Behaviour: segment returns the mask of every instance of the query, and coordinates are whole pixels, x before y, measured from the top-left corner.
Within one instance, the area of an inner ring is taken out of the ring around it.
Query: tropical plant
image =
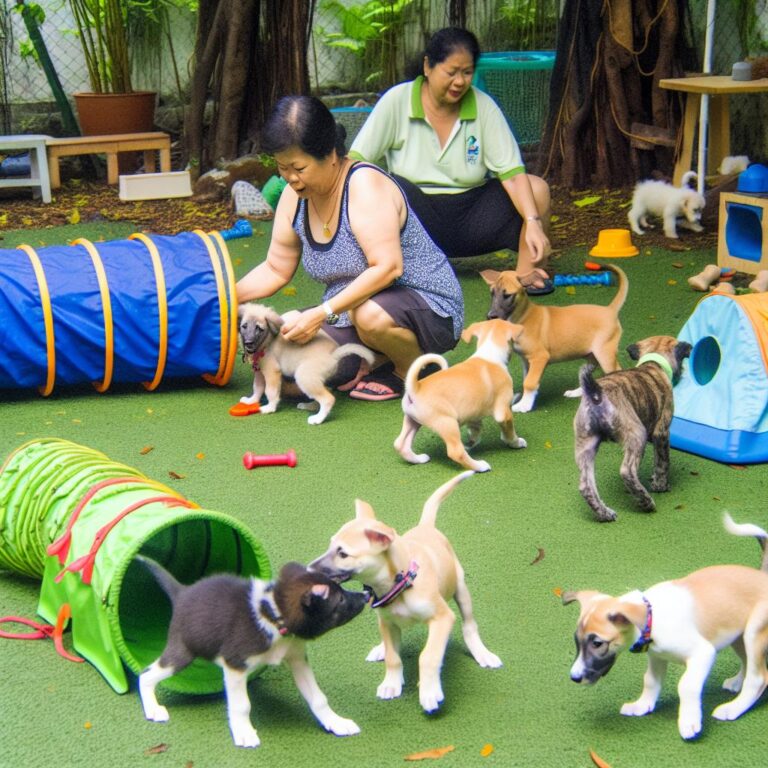
[[[414,0],[371,0],[355,5],[347,5],[337,0],[329,0],[323,4],[323,10],[336,17],[341,22],[341,32],[329,32],[320,26],[316,29],[323,44],[330,47],[349,51],[361,59],[363,68],[367,73],[364,84],[371,89],[395,83],[399,78],[399,42],[403,37],[403,30],[408,17],[408,12],[414,4]]]

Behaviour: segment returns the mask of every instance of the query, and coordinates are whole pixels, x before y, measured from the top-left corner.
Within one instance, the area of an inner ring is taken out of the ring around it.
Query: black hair
[[[480,46],[476,36],[468,30],[460,27],[446,27],[434,33],[427,44],[424,54],[430,67],[441,63],[458,50],[466,50],[471,56],[476,67],[480,53]]]
[[[318,160],[323,160],[335,150],[340,157],[346,156],[345,144],[346,130],[342,125],[336,123],[331,112],[321,100],[313,96],[303,95],[289,95],[279,99],[263,126],[260,136],[261,150],[270,155],[295,147]]]

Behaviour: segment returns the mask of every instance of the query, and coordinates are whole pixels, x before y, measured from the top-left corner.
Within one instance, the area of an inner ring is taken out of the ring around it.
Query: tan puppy
[[[483,473],[491,469],[487,462],[472,459],[462,442],[460,428],[464,424],[468,424],[469,449],[479,442],[482,418],[491,415],[500,426],[502,441],[512,448],[526,448],[526,441],[516,435],[511,407],[513,396],[513,384],[508,369],[510,342],[522,332],[522,327],[502,320],[490,320],[472,324],[463,331],[462,338],[466,343],[477,337],[477,350],[468,359],[449,368],[444,357],[434,354],[423,355],[412,362],[406,377],[402,406],[404,418],[401,432],[393,444],[404,459],[411,463],[426,463],[430,457],[426,454],[415,454],[412,449],[413,440],[421,426],[428,426],[444,440],[449,457],[466,468]],[[438,364],[441,370],[419,380],[419,373],[428,364]]]
[[[499,318],[523,325],[524,333],[515,341],[514,350],[521,356],[524,371],[523,396],[513,407],[514,412],[527,412],[533,409],[544,370],[548,363],[584,358],[598,365],[606,373],[620,369],[617,353],[622,331],[618,316],[628,294],[628,281],[624,271],[613,265],[604,266],[618,276],[618,291],[608,306],[585,304],[562,307],[541,305],[532,303],[514,271],[483,270],[480,274],[490,287],[492,301],[487,318]],[[564,392],[566,397],[579,397],[582,391],[578,388]]]
[[[480,638],[462,568],[447,538],[436,528],[435,521],[440,504],[460,482],[471,476],[473,472],[463,472],[437,489],[426,502],[418,525],[401,536],[392,528],[376,519],[373,509],[366,502],[356,500],[356,518],[347,523],[332,537],[328,551],[309,565],[340,582],[354,578],[371,587],[376,597],[373,604],[376,609],[383,644],[374,648],[367,657],[370,662],[384,660],[386,668],[384,680],[377,689],[377,697],[390,700],[401,695],[403,683],[403,671],[400,650],[401,629],[415,622],[428,624],[428,639],[419,659],[419,700],[426,713],[436,711],[444,698],[439,674],[455,617],[448,600],[456,599],[463,621],[463,636],[469,651],[480,666],[494,668],[503,665],[498,657],[487,649]]]
[[[701,693],[718,651],[730,644],[741,661],[739,673],[723,682],[723,689],[739,694],[734,699],[715,708],[712,717],[725,721],[737,719],[755,703],[764,691],[768,677],[765,655],[768,650],[768,574],[760,570],[738,565],[717,565],[698,570],[683,578],[659,583],[642,592],[637,589],[618,598],[595,591],[565,592],[562,598],[565,605],[577,600],[582,607],[575,637],[578,650],[570,675],[574,682],[591,685],[608,673],[620,652],[628,647],[630,652],[648,652],[648,663],[641,697],[622,706],[620,713],[629,716],[641,716],[654,711],[669,661],[682,662],[686,668],[678,684],[679,699],[678,728],[683,739],[695,738],[702,729]],[[726,517],[726,529],[739,535],[754,535],[755,526],[738,526]]]
[[[318,403],[319,411],[308,418],[308,423],[313,425],[323,423],[335,403],[335,398],[326,386],[326,382],[336,373],[341,359],[348,355],[358,355],[370,366],[374,360],[374,354],[367,348],[358,344],[345,344],[340,346],[327,334],[321,330],[306,345],[285,340],[279,332],[286,319],[298,313],[294,311],[280,315],[269,307],[254,303],[243,303],[238,308],[240,337],[245,355],[251,359],[254,369],[253,392],[251,396],[240,398],[240,402],[248,404],[258,403],[265,392],[268,403],[259,410],[261,414],[274,413],[280,401],[283,376],[294,377],[297,387],[307,396]],[[303,403],[298,406],[305,408],[310,404]]]

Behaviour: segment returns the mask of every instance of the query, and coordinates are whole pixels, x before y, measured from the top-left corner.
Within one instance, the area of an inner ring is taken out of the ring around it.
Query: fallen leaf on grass
[[[716,496],[713,496],[712,499],[716,501],[721,501],[721,498]]]
[[[560,587],[557,587],[553,588],[553,594],[559,598],[562,597],[563,591],[564,590]]]
[[[673,268],[680,269],[684,267],[684,264],[680,262],[672,262],[671,265]]]
[[[675,510],[679,510],[684,509],[684,505],[683,504],[679,504],[674,507]]]
[[[153,450],[154,450],[154,446],[150,445],[144,447],[139,451],[140,455],[145,455],[149,453]]]
[[[200,460],[201,460],[205,458],[205,454],[202,452],[200,452],[196,454],[196,458]]]
[[[547,440],[546,440],[544,444],[544,447],[548,449],[552,449],[552,445],[551,441]]]
[[[739,470],[745,470],[748,468],[744,465],[730,464],[726,465],[728,466],[732,469]]]
[[[409,761],[417,761],[427,759],[438,759],[451,752],[456,748],[452,745],[436,748],[417,753],[413,753],[404,757],[404,760]]]
[[[287,287],[286,287],[282,290],[282,294],[286,296],[296,296],[297,293],[297,289],[293,286],[289,286]]]
[[[609,764],[601,758],[592,750],[590,750],[590,756],[592,760],[598,768],[612,768]]]
[[[690,474],[693,476],[699,476],[699,472],[697,471],[690,471]]]
[[[668,250],[678,252],[690,251],[690,246],[686,246],[681,244],[675,243],[670,243],[665,246]]]
[[[480,755],[483,757],[487,757],[494,752],[494,746],[489,743],[484,745],[480,751]]]
[[[668,285],[673,286],[677,285],[677,280],[671,279],[670,278],[667,282]]]
[[[168,474],[172,479],[180,480],[185,478],[185,475],[180,474],[175,472],[176,471],[169,471]]]
[[[545,552],[543,548],[539,547],[537,549],[537,554],[535,558],[531,561],[530,565],[534,565],[542,560],[545,556]]]
[[[578,200],[573,201],[574,205],[580,208],[590,205],[594,204],[601,200],[601,196],[597,195],[598,196],[590,196],[582,198]]]
[[[159,754],[167,752],[169,748],[167,744],[161,743],[157,745],[149,748],[145,750],[144,755],[150,755]]]

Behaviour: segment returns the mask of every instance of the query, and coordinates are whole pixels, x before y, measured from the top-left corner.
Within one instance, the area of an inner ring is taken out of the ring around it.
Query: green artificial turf
[[[314,643],[308,652],[317,678],[335,711],[358,722],[362,734],[344,739],[324,733],[314,721],[285,668],[270,669],[251,683],[252,717],[263,743],[258,750],[235,749],[228,730],[223,696],[163,695],[172,717],[167,725],[145,722],[136,690],[117,696],[92,666],[61,660],[50,641],[28,642],[0,639],[0,767],[41,765],[123,768],[144,765],[202,768],[225,766],[371,766],[398,766],[409,753],[450,745],[456,748],[436,763],[441,766],[530,766],[554,768],[591,766],[590,748],[614,768],[765,766],[766,705],[763,701],[735,723],[720,723],[709,717],[713,708],[730,697],[719,685],[737,669],[731,650],[720,654],[704,692],[704,735],[695,743],[683,743],[676,730],[678,668],[672,667],[655,713],[643,718],[622,718],[619,707],[640,694],[645,658],[627,653],[595,687],[579,687],[569,679],[578,606],[562,607],[558,589],[594,588],[617,594],[716,563],[759,564],[756,544],[724,533],[720,517],[727,508],[737,520],[766,525],[767,467],[734,468],[673,450],[670,493],[656,495],[656,514],[635,510],[619,479],[619,447],[605,445],[596,461],[600,492],[620,516],[614,524],[596,524],[578,491],[571,422],[577,403],[561,395],[575,384],[579,361],[551,366],[544,375],[536,410],[515,420],[529,448],[517,452],[504,447],[490,422],[473,454],[490,462],[493,471],[469,478],[442,506],[438,520],[464,564],[482,638],[505,663],[500,670],[480,669],[467,653],[457,621],[446,655],[442,677],[446,700],[438,714],[426,716],[418,704],[417,665],[426,630],[416,626],[404,634],[405,690],[400,700],[379,701],[374,694],[384,670],[363,660],[378,636],[372,611]],[[205,509],[226,512],[246,524],[265,548],[273,568],[290,559],[307,561],[323,552],[332,533],[352,516],[355,497],[369,501],[382,519],[402,532],[416,522],[425,499],[459,469],[446,458],[443,443],[426,429],[417,437],[416,450],[433,455],[429,465],[405,465],[391,445],[402,424],[400,402],[359,403],[340,393],[328,422],[314,427],[286,401],[275,415],[232,418],[227,409],[250,390],[250,368],[238,361],[230,385],[220,389],[201,382],[164,382],[154,394],[124,383],[99,396],[87,384],[43,398],[28,391],[3,392],[0,444],[2,458],[29,439],[54,436],[94,448],[175,488]],[[677,334],[699,300],[685,279],[716,259],[714,252],[641,249],[640,256],[619,261],[630,277],[629,298],[621,314],[624,331],[620,362],[631,365],[623,347],[638,339],[659,333]],[[4,233],[3,246],[54,244],[82,235],[95,240],[127,236],[131,228],[104,224]],[[7,571],[0,573],[0,615],[35,616],[40,583]],[[258,223],[254,237],[229,242],[238,275],[264,257],[270,225]],[[473,270],[460,269],[468,322],[484,318],[488,305],[488,288]],[[289,290],[271,301],[280,311],[317,302],[320,288],[299,274]],[[245,452],[279,453],[294,448],[298,466],[245,470],[240,460]],[[541,303],[609,302],[614,288],[580,287],[537,299]],[[581,272],[587,247],[568,247],[554,264],[559,272]],[[468,355],[472,348],[461,343],[448,357],[453,363]],[[521,364],[514,359],[510,369],[519,388]],[[485,266],[509,264],[501,258],[487,257]],[[650,450],[643,463],[643,479],[650,475]],[[494,747],[489,757],[480,755],[485,744]]]

